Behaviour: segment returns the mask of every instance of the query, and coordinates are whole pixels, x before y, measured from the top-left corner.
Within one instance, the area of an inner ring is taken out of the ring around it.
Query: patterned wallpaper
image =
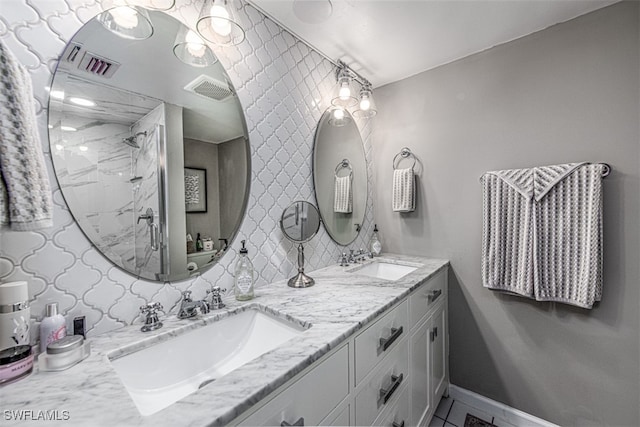
[[[240,240],[247,238],[249,253],[256,270],[258,287],[292,276],[296,267],[296,248],[281,233],[277,223],[282,210],[294,200],[315,201],[312,185],[312,149],[316,124],[329,102],[329,94],[334,81],[334,70],[331,63],[250,5],[240,4],[240,17],[246,29],[246,41],[236,47],[214,49],[236,88],[245,113],[250,137],[252,158],[252,180],[248,209],[233,248],[219,263],[199,277],[191,280],[161,284],[136,278],[113,266],[91,245],[72,218],[53,176],[47,133],[47,91],[57,59],[67,42],[82,24],[103,10],[98,0],[3,0],[0,18],[0,38],[31,72],[38,111],[39,128],[54,191],[54,227],[36,232],[14,232],[6,228],[0,229],[0,282],[25,280],[29,283],[33,320],[41,320],[46,302],[57,301],[69,324],[74,316],[86,315],[90,336],[132,323],[138,318],[139,306],[150,301],[162,303],[166,310],[175,309],[182,290],[191,289],[195,298],[201,298],[212,284],[221,285],[232,296],[233,268]],[[344,248],[335,244],[322,227],[319,234],[305,246],[308,271],[332,264]],[[366,247],[373,225],[371,143],[371,121],[359,121],[368,162],[369,194],[363,230],[351,248]],[[200,0],[177,0],[177,6],[168,12],[192,28],[199,12]]]

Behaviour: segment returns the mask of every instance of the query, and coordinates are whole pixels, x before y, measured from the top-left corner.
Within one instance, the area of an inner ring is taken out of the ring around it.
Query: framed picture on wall
[[[192,168],[184,168],[185,192],[185,205],[187,213],[207,213],[207,192],[206,169]]]

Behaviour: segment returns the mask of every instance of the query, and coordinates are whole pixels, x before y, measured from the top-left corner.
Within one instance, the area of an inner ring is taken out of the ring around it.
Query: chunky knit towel
[[[352,177],[350,173],[349,175],[341,177],[335,176],[334,203],[334,212],[339,213],[352,213],[352,206],[353,202],[351,181]]]
[[[416,191],[415,184],[415,177],[413,168],[408,168],[404,169],[394,169],[392,188],[392,210],[398,212],[411,212],[415,210]]]
[[[482,262],[483,283],[485,287],[510,292],[544,301],[557,301],[590,309],[602,297],[602,192],[601,185],[603,166],[598,164],[575,163],[526,169],[489,172],[483,177],[484,207]]]
[[[30,77],[27,71],[0,40],[0,224],[9,225],[13,230],[25,231],[51,227],[53,210],[51,190],[35,118],[35,109]]]

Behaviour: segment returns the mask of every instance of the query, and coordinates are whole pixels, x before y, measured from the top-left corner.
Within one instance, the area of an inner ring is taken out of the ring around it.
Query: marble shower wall
[[[245,239],[257,273],[257,288],[294,275],[297,249],[281,233],[277,223],[282,210],[295,200],[315,201],[312,185],[312,148],[316,124],[328,105],[331,88],[335,81],[333,64],[248,4],[241,4],[239,13],[247,35],[246,41],[236,47],[214,49],[236,88],[245,113],[251,143],[252,179],[247,212],[232,248],[215,266],[198,278],[179,282],[156,283],[136,278],[111,264],[93,247],[73,220],[58,187],[52,171],[47,134],[47,91],[57,59],[66,43],[83,24],[102,10],[101,3],[90,0],[4,0],[0,17],[0,38],[29,70],[33,80],[41,138],[46,155],[54,192],[54,228],[35,232],[14,232],[4,228],[0,232],[0,281],[28,280],[32,302],[32,316],[38,322],[48,301],[57,301],[69,322],[75,316],[86,315],[90,336],[137,321],[139,305],[152,301],[162,302],[167,312],[176,306],[182,290],[191,289],[195,298],[202,298],[210,285],[217,284],[231,291],[233,280],[232,272],[240,240]],[[319,234],[304,247],[309,271],[334,263],[345,248],[335,244],[321,226]],[[371,121],[360,121],[359,125],[363,138],[368,161],[369,195],[363,230],[351,248],[365,247],[373,229],[371,142]],[[179,7],[167,12],[192,27],[199,12],[200,0],[177,0]]]

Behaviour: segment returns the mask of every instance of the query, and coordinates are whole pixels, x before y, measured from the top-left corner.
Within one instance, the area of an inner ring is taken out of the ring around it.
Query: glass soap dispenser
[[[373,234],[370,241],[369,247],[370,251],[373,256],[378,256],[381,254],[382,250],[382,245],[378,235],[378,231],[377,224],[375,224]]]
[[[254,296],[254,269],[252,264],[247,255],[248,251],[245,247],[245,240],[241,240],[242,247],[239,252],[240,255],[235,267],[234,292],[237,300],[242,301],[251,300]]]

